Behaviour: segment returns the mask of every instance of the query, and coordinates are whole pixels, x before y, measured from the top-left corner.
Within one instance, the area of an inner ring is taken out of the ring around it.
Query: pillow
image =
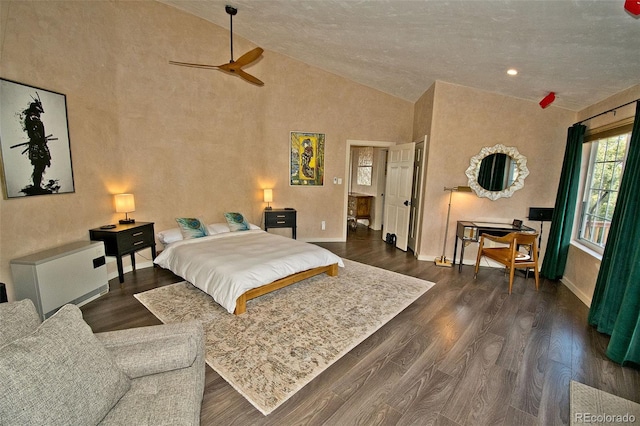
[[[203,237],[208,235],[206,226],[202,222],[202,221],[196,218],[176,218],[182,234],[183,239],[190,239]]]
[[[82,318],[82,314],[77,306],[68,304],[64,306],[55,314],[41,324],[35,332],[12,342],[0,348],[0,424],[77,425],[96,424],[102,420],[111,409],[130,388],[130,380],[119,368]]]
[[[207,228],[210,236],[211,235],[225,233],[232,231],[227,223],[214,223],[216,224],[210,224]],[[261,229],[259,226],[249,223],[249,229],[253,230],[257,230]]]
[[[228,224],[226,223],[216,223],[208,225],[208,231],[210,235],[224,233],[230,232],[231,230]]]
[[[229,227],[232,232],[239,231],[245,231],[250,229],[249,224],[245,219],[241,213],[233,212],[228,212],[223,214],[227,221]]]
[[[41,322],[39,315],[31,299],[22,299],[24,300],[8,303],[0,303],[0,347],[19,338],[32,333],[37,329]]]
[[[156,235],[159,241],[165,246],[174,242],[183,240],[182,232],[180,228],[174,228],[159,232]],[[212,235],[224,233],[227,233],[231,231],[227,223],[216,223],[207,225],[207,235]],[[248,227],[252,230],[262,229],[258,226],[250,223]]]
[[[183,236],[180,228],[173,228],[168,230],[159,232],[157,233],[157,237],[160,242],[164,245],[170,244],[174,242],[183,240]]]

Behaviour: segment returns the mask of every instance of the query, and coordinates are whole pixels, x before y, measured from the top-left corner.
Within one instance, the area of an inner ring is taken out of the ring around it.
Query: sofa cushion
[[[151,426],[189,426],[200,425],[200,416],[203,393],[203,386],[198,386],[200,375],[204,376],[204,365],[201,369],[187,368],[142,377],[131,380],[131,388],[101,422],[100,426],[144,425]],[[226,424],[222,421],[211,420],[202,424]]]
[[[41,324],[35,332],[12,342],[0,348],[0,424],[76,425],[97,424],[130,388],[130,380],[117,366],[106,350],[99,342],[88,325],[83,321],[81,311],[74,305],[65,305],[58,312]]]
[[[20,301],[8,303],[0,303],[0,347],[16,339],[34,332],[41,323],[40,318],[33,303],[30,299],[25,299]]]
[[[201,350],[203,333],[201,323],[191,322],[142,327],[128,330],[125,334],[120,330],[111,332],[99,333],[95,335],[104,347],[108,350],[119,367],[132,379],[143,376],[156,374],[179,369],[187,368],[193,365]]]

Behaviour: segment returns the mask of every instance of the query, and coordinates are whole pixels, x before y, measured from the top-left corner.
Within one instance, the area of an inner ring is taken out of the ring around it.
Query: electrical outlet
[[[326,229],[326,225],[325,221],[322,221],[321,224],[321,229],[324,231]]]

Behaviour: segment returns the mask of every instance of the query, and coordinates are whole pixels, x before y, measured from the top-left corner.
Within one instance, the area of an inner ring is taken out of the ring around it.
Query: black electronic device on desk
[[[456,258],[458,241],[462,242],[461,246],[459,266],[459,273],[462,268],[465,246],[473,242],[479,242],[480,236],[485,233],[500,236],[504,236],[511,232],[519,232],[536,233],[536,230],[525,225],[522,225],[522,221],[516,219],[511,223],[478,222],[466,221],[457,221],[456,242],[454,246],[453,264],[456,265]]]

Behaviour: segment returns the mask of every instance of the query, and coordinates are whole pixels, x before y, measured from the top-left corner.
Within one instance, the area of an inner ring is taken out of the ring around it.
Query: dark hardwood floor
[[[359,226],[346,243],[319,243],[342,257],[435,282],[435,286],[395,318],[342,358],[266,418],[208,366],[201,419],[203,425],[377,425],[542,425],[569,424],[569,381],[574,380],[640,403],[640,370],[615,365],[604,356],[608,338],[587,325],[588,308],[561,283],[542,280],[540,290],[536,293],[533,278],[516,277],[513,294],[507,295],[508,279],[500,269],[482,268],[474,281],[472,266],[464,266],[460,274],[457,268],[438,268],[432,262],[418,261],[412,255],[393,248],[381,241],[381,233]],[[96,332],[157,324],[161,323],[134,298],[132,294],[182,280],[170,272],[159,268],[148,268],[125,274],[125,281],[121,288],[117,278],[110,282],[111,292],[82,307],[85,319]]]

